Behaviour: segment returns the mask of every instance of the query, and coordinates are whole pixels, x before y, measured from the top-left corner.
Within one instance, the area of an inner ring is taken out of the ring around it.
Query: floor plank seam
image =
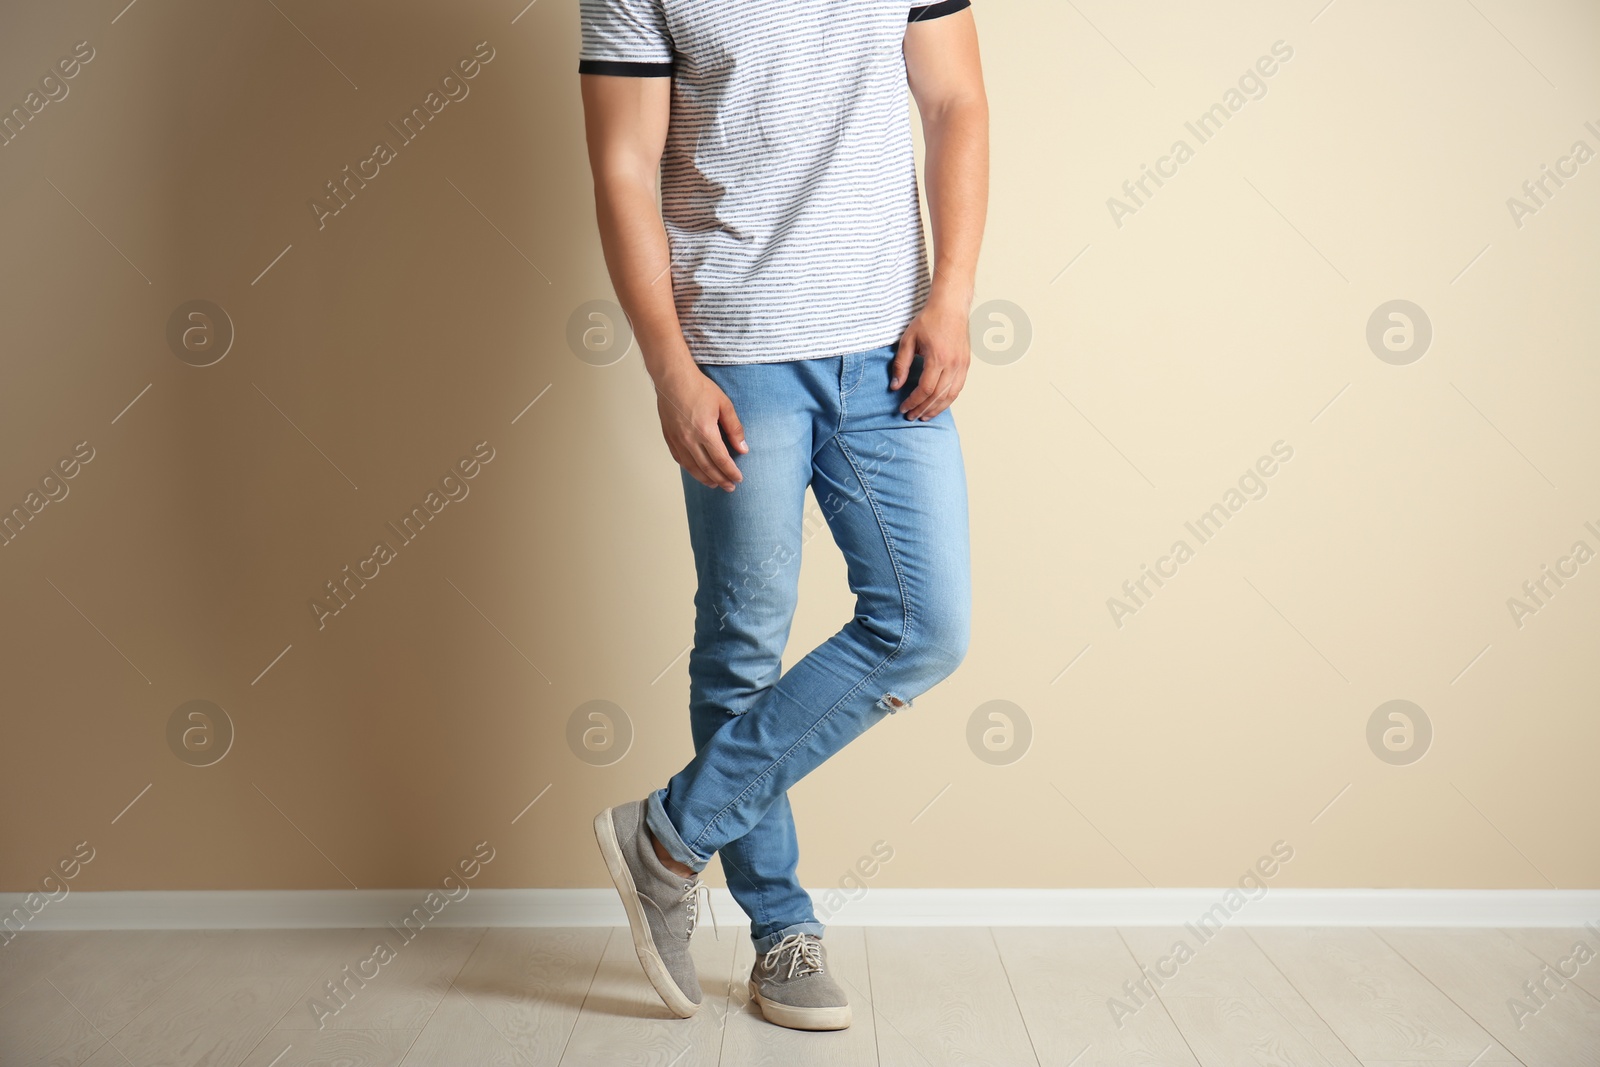
[[[489,927],[483,927],[471,950],[464,955],[461,964],[450,978],[445,990],[416,1031],[411,1042],[398,1062],[397,1067],[405,1067],[406,1062],[447,997],[455,982],[482,944],[489,931]],[[491,1029],[499,1030],[491,1024]]]
[[[1043,1060],[1039,1053],[1025,1014],[1017,997],[1016,989],[1006,965],[1005,956],[991,927],[985,927],[1007,982],[1007,986],[1012,998],[1012,1003],[1022,1024],[1025,1035],[1028,1039],[1035,1061],[1036,1067],[1043,1067]]]
[[[1515,941],[1527,952],[1541,963],[1565,977],[1564,973],[1557,963],[1553,963],[1540,951],[1522,944],[1519,939],[1514,938],[1509,930],[1496,928],[1496,932],[1505,935]],[[1596,1009],[1600,1009],[1600,995],[1593,993],[1584,986],[1571,979],[1567,979],[1569,985],[1582,996],[1587,998],[1594,1003]]]
[[[867,996],[867,1004],[869,1015],[873,1022],[874,1061],[877,1067],[881,1067],[882,1061],[881,1040],[876,1021],[875,999],[875,991],[872,974],[870,944],[870,930],[863,928],[862,933],[864,967],[868,987]]]
[[[1364,1062],[1333,1027],[1312,1002],[1294,983],[1265,949],[1255,938],[1248,927],[1242,927],[1243,931],[1261,956],[1279,975],[1300,1000],[1317,1018],[1357,1063]]]
[[[1160,988],[1152,984],[1151,990],[1154,998],[1161,1007],[1174,1031],[1183,1042],[1196,1067],[1204,1067],[1204,1062],[1194,1050],[1184,1029],[1179,1026],[1169,1006],[1161,995]],[[1143,975],[1143,969],[1120,927],[1116,927],[1115,930],[1136,969]]]
[[[1511,1056],[1521,1067],[1528,1067],[1525,1061],[1497,1038],[1492,1030],[1458,1002],[1427,975],[1407,956],[1392,944],[1376,929],[1368,928],[1370,932],[1403,962],[1429,986],[1435,990],[1483,1032],[1491,1044],[1485,1051],[1497,1046],[1506,1054]],[[1483,1052],[1479,1052],[1480,1059]]]
[[[601,944],[589,982],[568,1030],[560,1052],[556,1060],[556,1067],[564,1066],[573,1035],[577,1032],[578,1023],[593,991],[595,980],[599,973],[618,928],[610,927],[605,941]]]

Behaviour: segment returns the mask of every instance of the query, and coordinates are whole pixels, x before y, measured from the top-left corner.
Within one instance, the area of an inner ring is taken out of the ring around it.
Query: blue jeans
[[[967,650],[971,602],[967,497],[959,437],[949,408],[928,421],[906,419],[897,408],[917,383],[922,361],[918,355],[900,389],[888,389],[893,348],[887,346],[843,356],[700,368],[728,394],[746,431],[750,452],[734,456],[744,478],[731,494],[682,475],[698,580],[695,637],[689,662],[691,727],[696,756],[647,801],[646,824],[671,856],[698,872],[719,852],[730,891],[752,921],[751,936],[759,953],[795,932],[824,933],[796,876],[799,846],[786,790],[865,730],[905,707],[956,669]],[[824,521],[843,553],[856,602],[854,616],[835,634],[779,676],[796,602],[802,544]],[[806,520],[806,487],[810,485],[821,514]]]

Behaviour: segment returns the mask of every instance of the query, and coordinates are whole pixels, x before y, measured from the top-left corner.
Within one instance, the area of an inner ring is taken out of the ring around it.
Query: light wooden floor
[[[1186,931],[1143,928],[829,928],[829,955],[855,1006],[855,1025],[842,1033],[801,1034],[766,1024],[744,990],[753,952],[743,929],[699,930],[694,947],[707,997],[694,1019],[672,1019],[644,980],[625,929],[430,929],[394,953],[320,1030],[309,1002],[330,981],[370,956],[378,930],[31,932],[0,949],[0,1064],[256,1067],[523,1064],[688,1067],[695,1065],[1046,1065],[1405,1067],[1523,1064],[1532,1067],[1591,1067],[1600,1063],[1600,959],[1591,958],[1560,983],[1547,972],[1591,934],[1581,930],[1226,929],[1204,945]],[[1150,996],[1125,991],[1182,936],[1196,951]],[[1515,997],[1537,1012],[1518,1021],[1507,1004]],[[1110,998],[1132,1011],[1118,1027]],[[1544,979],[1539,1004],[1522,988]]]

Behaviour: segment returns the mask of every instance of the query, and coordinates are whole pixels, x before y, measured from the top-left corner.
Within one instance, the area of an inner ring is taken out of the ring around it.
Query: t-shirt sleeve
[[[581,37],[579,73],[644,77],[671,76],[673,65],[672,43],[660,0],[579,0]]]
[[[971,6],[970,0],[940,0],[932,3],[913,3],[909,10],[908,23],[924,22],[951,14]]]

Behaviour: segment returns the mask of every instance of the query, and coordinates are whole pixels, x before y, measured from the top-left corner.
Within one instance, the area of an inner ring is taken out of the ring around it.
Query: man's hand
[[[970,361],[970,340],[967,310],[954,300],[942,299],[936,293],[925,305],[901,337],[891,371],[890,389],[898,389],[906,379],[914,355],[921,354],[923,361],[917,385],[898,408],[909,419],[929,420],[950,406],[964,387]]]
[[[743,428],[727,395],[702,371],[692,363],[663,373],[656,385],[662,432],[673,458],[693,477],[706,486],[731,492],[742,476],[729,451],[729,445],[743,455],[749,451]]]

